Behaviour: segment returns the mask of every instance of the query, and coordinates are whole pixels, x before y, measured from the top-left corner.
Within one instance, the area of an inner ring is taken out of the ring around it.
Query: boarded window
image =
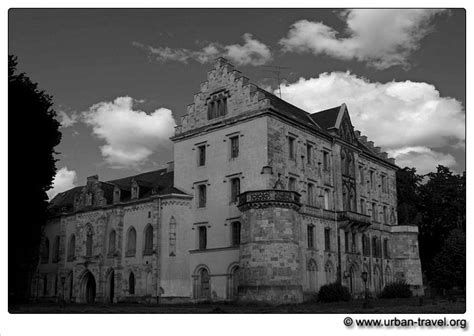
[[[145,238],[144,255],[151,255],[153,252],[153,228],[149,223],[146,227],[145,232]]]

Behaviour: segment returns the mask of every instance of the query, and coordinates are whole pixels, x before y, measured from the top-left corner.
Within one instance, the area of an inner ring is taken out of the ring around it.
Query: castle
[[[398,280],[407,281],[417,296],[423,293],[417,226],[402,226],[397,224],[396,166],[394,160],[352,126],[346,104],[316,113],[308,113],[254,85],[225,59],[219,58],[203,83],[171,139],[174,144],[174,159],[166,168],[104,183],[96,176],[89,177],[86,184],[57,195],[51,202],[51,215],[44,229],[38,270],[32,284],[31,293],[36,299],[64,299],[68,302],[155,302],[166,303],[208,300],[261,301],[275,303],[300,302],[316,294],[322,285],[340,281],[355,297],[362,296],[367,285],[369,292],[379,293],[386,284]],[[366,284],[360,276],[367,275]]]

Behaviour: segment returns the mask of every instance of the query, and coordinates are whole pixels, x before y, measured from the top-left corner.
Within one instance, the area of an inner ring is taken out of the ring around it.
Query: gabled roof
[[[152,171],[133,176],[123,178],[104,182],[100,182],[100,187],[103,191],[108,204],[112,204],[113,200],[113,192],[116,186],[121,189],[121,201],[126,201],[130,200],[130,192],[132,181],[135,180],[140,187],[140,198],[145,198],[154,195],[181,194],[185,195],[187,194],[173,186],[174,176],[174,171],[168,172],[166,168],[158,170]],[[69,190],[58,194],[50,202],[50,210],[52,213],[65,211],[68,212],[73,210],[75,197],[82,192],[84,186],[79,186]]]
[[[339,106],[335,107],[311,114],[310,117],[313,121],[317,123],[320,127],[326,130],[330,129],[331,128],[336,127],[336,123],[341,107],[342,106]]]

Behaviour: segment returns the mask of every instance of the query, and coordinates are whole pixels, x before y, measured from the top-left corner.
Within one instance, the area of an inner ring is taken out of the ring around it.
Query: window
[[[323,170],[328,171],[329,171],[330,167],[329,158],[329,153],[325,151],[323,151]]]
[[[207,230],[206,226],[199,226],[198,233],[199,231],[199,249],[206,249],[207,245]]]
[[[117,203],[120,202],[120,189],[116,187],[114,190],[113,199],[113,203]]]
[[[227,114],[227,98],[224,92],[220,92],[222,93],[217,94],[210,98],[210,99],[207,104],[208,106],[208,120],[216,118],[223,116]]]
[[[176,221],[173,215],[170,220],[169,227],[169,255],[172,256],[176,256]]]
[[[135,293],[135,277],[133,272],[131,272],[129,276],[129,293],[130,295],[134,295]]]
[[[325,228],[324,234],[325,244],[325,249],[326,251],[330,251],[331,249],[331,245],[330,236],[331,232],[330,228]]]
[[[73,261],[75,258],[75,236],[73,233],[70,237],[68,247],[68,253],[67,260],[69,261]]]
[[[52,261],[53,263],[57,263],[59,260],[59,253],[60,241],[60,237],[58,236],[56,236],[54,241],[53,248],[53,254]]]
[[[230,158],[233,159],[237,158],[239,155],[239,135],[230,138]]]
[[[132,227],[128,230],[127,239],[127,249],[126,256],[135,256],[136,250],[136,230]]]
[[[312,145],[308,143],[307,142],[306,148],[306,152],[307,164],[312,164]]]
[[[351,241],[351,251],[354,253],[358,252],[357,251],[357,239],[356,241],[357,234],[354,232],[352,232]]]
[[[145,232],[145,238],[144,255],[151,255],[153,252],[153,228],[149,223],[146,227]]]
[[[116,234],[115,230],[112,230],[109,235],[109,246],[108,253],[111,257],[112,256],[115,254],[116,246]]]
[[[326,189],[324,191],[324,208],[325,210],[329,210],[330,206],[329,205],[329,191],[330,190]]]
[[[41,258],[41,262],[44,263],[48,263],[49,261],[49,239],[47,238],[45,238],[44,244],[42,249]]]
[[[86,236],[86,257],[90,257],[92,256],[93,248],[93,237],[92,230],[91,226],[88,226]]]
[[[381,182],[382,192],[386,193],[388,192],[388,188],[387,177],[386,175],[381,175]]]
[[[151,211],[148,211],[148,218],[151,218]]]
[[[377,206],[375,202],[373,202],[372,205],[372,220],[376,222],[378,221],[378,219]]]
[[[373,236],[372,239],[372,255],[373,257],[377,257],[379,256],[378,251],[378,241],[376,236]]]
[[[362,165],[359,165],[359,179],[361,184],[365,184],[364,175],[364,169]]]
[[[350,243],[349,242],[349,232],[344,232],[344,238],[345,248],[345,252],[349,252]]]
[[[206,145],[200,145],[202,146],[198,146],[198,166],[204,166],[206,162]]]
[[[389,258],[389,251],[388,238],[385,238],[383,242],[383,250],[384,256],[385,258]]]
[[[314,226],[312,225],[308,225],[307,228],[307,232],[308,248],[314,248]]]
[[[47,295],[48,293],[48,278],[46,274],[43,277],[43,295]]]
[[[387,207],[388,206],[383,206],[383,222],[386,224],[390,223],[389,222]]]
[[[206,197],[207,199],[206,190],[206,185],[204,184],[202,184],[198,186],[198,207],[201,208],[206,207]]]
[[[134,199],[135,199],[139,198],[139,186],[137,182],[135,181],[132,182],[131,194],[131,198]]]
[[[362,198],[360,199],[361,209],[361,213],[365,215],[367,211],[366,208],[366,203],[364,199]]]
[[[292,177],[289,178],[288,186],[288,190],[292,191],[296,191],[296,179]]]
[[[365,234],[363,234],[362,237],[362,248],[364,256],[370,256],[370,244],[369,237]]]
[[[238,178],[232,178],[231,181],[231,203],[237,203],[238,201],[238,196],[240,193],[240,179]]]
[[[288,138],[288,145],[289,155],[289,159],[294,160],[296,159],[295,150],[295,138],[294,138],[290,136]]]
[[[233,222],[232,225],[232,246],[236,246],[240,245],[241,231],[241,223],[239,222]]]
[[[314,184],[310,183],[308,183],[307,194],[307,204],[310,205],[314,205]]]
[[[374,171],[372,170],[370,170],[370,188],[373,189],[374,187]]]
[[[210,296],[210,278],[209,273],[207,270],[203,268],[199,273],[198,280],[198,290],[197,297],[200,298],[209,298]]]
[[[87,193],[86,196],[86,206],[91,206],[92,204],[92,193]]]

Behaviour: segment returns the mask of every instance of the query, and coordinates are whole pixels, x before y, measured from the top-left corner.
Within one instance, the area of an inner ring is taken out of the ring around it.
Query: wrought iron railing
[[[278,202],[293,203],[301,206],[300,199],[300,194],[294,191],[284,190],[276,190],[264,190],[248,191],[238,195],[238,207],[242,206],[248,203],[269,202]]]

